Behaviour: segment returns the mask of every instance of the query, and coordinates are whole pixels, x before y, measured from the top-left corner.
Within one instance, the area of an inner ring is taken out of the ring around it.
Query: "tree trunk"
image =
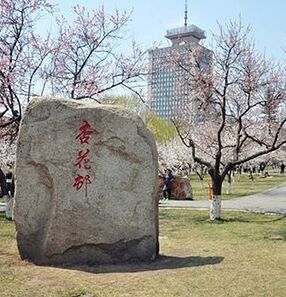
[[[226,194],[231,194],[232,190],[232,185],[229,181],[227,185],[227,190]]]
[[[202,179],[200,179],[201,187],[202,191],[203,190],[205,189],[204,180]]]
[[[232,182],[232,177],[231,172],[227,174],[227,192],[225,193],[230,194],[231,194],[232,186],[231,188]]]
[[[221,177],[219,176],[217,176],[213,178],[213,193],[212,198],[210,201],[210,220],[219,220],[221,217],[221,194],[222,184]]]
[[[221,195],[213,195],[212,200],[210,202],[210,220],[219,220],[221,216]]]
[[[8,195],[8,189],[6,181],[6,177],[1,168],[0,169],[0,183],[1,191],[3,198],[6,195]]]
[[[9,195],[5,195],[7,196],[4,196],[5,202],[5,215],[7,219],[12,220],[13,218],[13,197]]]

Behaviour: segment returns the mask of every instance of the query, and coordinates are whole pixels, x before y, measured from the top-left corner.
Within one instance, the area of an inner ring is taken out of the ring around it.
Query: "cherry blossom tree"
[[[123,54],[121,46],[126,32],[126,27],[130,20],[130,14],[116,10],[112,15],[105,12],[104,7],[96,10],[88,10],[80,5],[74,6],[75,20],[68,20],[63,17],[58,20],[59,29],[58,36],[55,43],[57,49],[51,60],[50,66],[47,70],[47,76],[51,78],[51,88],[53,94],[75,99],[89,98],[100,101],[100,95],[116,87],[122,87],[135,92],[135,87],[140,82],[141,76],[147,73],[144,61],[145,52],[140,49],[133,41],[129,48],[131,52]]]
[[[53,6],[46,0],[1,0],[0,13],[0,116],[1,119],[0,129],[10,125],[16,137],[24,108],[32,95],[47,95],[62,96],[75,99],[91,98],[100,101],[100,95],[109,91],[116,87],[121,87],[140,95],[141,76],[147,73],[144,58],[145,53],[132,41],[129,52],[121,46],[125,41],[126,28],[130,20],[130,14],[126,12],[120,12],[116,10],[113,14],[107,14],[103,8],[95,10],[89,10],[78,5],[74,8],[75,20],[67,20],[63,17],[57,19],[58,30],[56,36],[48,33],[44,37],[36,34],[35,28],[44,14],[53,13]]]
[[[22,116],[23,108],[30,98],[33,92],[34,83],[40,76],[40,67],[50,53],[49,40],[42,40],[39,36],[35,34],[35,26],[43,13],[50,13],[53,7],[45,0],[1,0],[0,11],[0,182],[2,194],[7,198],[7,186],[4,172],[8,170],[7,166],[13,164],[15,157],[15,139],[17,135]]]
[[[6,180],[6,175],[8,172],[12,173],[11,170],[15,161],[16,146],[14,141],[12,143],[9,131],[11,129],[8,125],[0,130],[0,189],[1,195],[4,199],[6,204],[6,208],[5,215],[6,213],[6,218],[11,219],[12,217],[12,204],[13,199],[12,197],[13,193],[8,191],[8,188]],[[12,176],[11,184],[14,185]],[[1,123],[1,118],[0,121]]]
[[[0,133],[1,138],[0,139],[0,170],[1,168],[5,170],[6,170],[13,166],[15,162],[16,146],[15,142],[12,142],[8,139],[10,138],[3,137]]]
[[[52,6],[45,0],[1,0],[0,11],[0,120],[1,118],[0,129],[8,126],[12,129],[11,133],[17,134],[20,121],[22,116],[23,104],[28,101],[33,91],[33,86],[35,81],[38,77],[40,67],[46,58],[50,50],[48,44],[47,40],[43,40],[34,33],[35,27],[42,13],[47,12],[51,12]]]
[[[198,175],[201,185],[201,188],[202,190],[206,188],[205,187],[204,179],[207,174],[207,167],[205,165],[197,163],[195,163],[193,167],[194,172]]]
[[[88,10],[80,5],[74,8],[75,20],[67,20],[62,17],[57,19],[58,31],[56,36],[48,32],[45,36],[36,35],[36,29],[42,17],[54,13],[54,7],[46,0],[1,0],[0,11],[0,132],[5,139],[1,139],[1,147],[10,147],[10,140],[16,139],[23,111],[31,96],[46,95],[63,96],[75,99],[91,98],[98,101],[101,94],[106,93],[116,87],[122,87],[139,95],[137,87],[141,80],[141,75],[145,74],[144,53],[133,41],[130,46],[129,54],[123,54],[122,44],[125,40],[126,28],[130,20],[130,13],[116,11],[112,14],[106,13],[103,7],[97,10]]]
[[[202,63],[204,53],[199,47],[190,49],[193,58],[185,64],[173,57],[172,63],[184,70],[184,83],[191,85],[191,104],[186,105],[173,121],[177,129],[178,134],[185,146],[190,149],[194,161],[207,167],[212,180],[213,194],[210,209],[210,218],[214,220],[220,218],[222,184],[227,174],[237,166],[280,149],[286,144],[286,118],[285,107],[286,99],[285,70],[279,65],[258,54],[249,37],[250,30],[239,23],[232,22],[224,28],[220,26],[220,33],[214,36],[214,46],[211,59],[208,64]],[[197,116],[193,117],[194,112]]]

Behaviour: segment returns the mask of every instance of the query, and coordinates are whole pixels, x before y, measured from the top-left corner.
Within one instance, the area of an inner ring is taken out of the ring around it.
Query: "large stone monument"
[[[14,218],[16,226],[18,248],[22,259],[26,259],[38,264],[50,265],[67,264],[93,265],[99,263],[115,263],[141,260],[146,261],[154,259],[158,253],[158,208],[156,196],[158,187],[157,168],[157,153],[154,140],[142,121],[139,117],[121,108],[72,100],[49,98],[35,98],[30,103],[25,113],[21,126],[17,150],[16,173],[16,192],[14,212]]]

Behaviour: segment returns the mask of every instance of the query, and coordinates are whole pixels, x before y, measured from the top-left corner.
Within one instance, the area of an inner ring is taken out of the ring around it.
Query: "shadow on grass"
[[[274,217],[270,219],[262,220],[253,219],[251,220],[245,217],[238,217],[228,218],[224,218],[220,220],[223,223],[239,222],[246,223],[258,223],[256,224],[263,223],[267,223],[274,222],[282,220],[286,218],[286,215],[282,215],[277,217],[275,215]]]
[[[69,269],[74,270],[78,270],[93,273],[115,273],[138,272],[151,271],[169,269],[175,269],[191,267],[195,267],[209,265],[215,265],[220,263],[223,261],[224,257],[215,256],[211,257],[201,257],[197,256],[183,257],[175,257],[160,255],[155,261],[146,263],[139,263],[125,264],[90,266],[85,265],[83,266],[56,266],[59,268]]]
[[[264,214],[249,212],[241,212],[241,216],[233,216],[229,215],[229,217],[223,218],[222,218],[218,220],[211,221],[208,216],[203,216],[191,217],[191,221],[194,223],[201,223],[214,224],[235,223],[258,223],[256,224],[264,223],[268,223],[280,221],[286,219],[286,215],[272,214]],[[170,218],[162,218],[166,220]],[[272,215],[272,217],[269,216]]]

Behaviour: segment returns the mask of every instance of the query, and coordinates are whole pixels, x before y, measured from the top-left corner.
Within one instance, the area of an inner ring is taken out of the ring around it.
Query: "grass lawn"
[[[238,175],[234,177],[234,181],[232,184],[232,189],[231,194],[227,194],[227,184],[226,180],[223,184],[222,197],[223,200],[236,198],[239,197],[251,195],[266,191],[285,182],[286,182],[286,175],[280,175],[275,172],[271,176],[267,178],[263,178],[259,175],[254,175],[254,179],[253,181],[250,179],[248,174],[241,174],[238,180]],[[193,174],[191,176],[191,183],[193,191],[193,195],[195,200],[208,200],[208,184],[211,184],[211,180],[209,176],[206,176],[204,182],[205,188],[203,189],[201,188],[201,184],[199,180],[197,175]]]
[[[119,296],[158,297],[187,296],[204,297],[221,296],[244,297],[250,296],[285,297],[286,287],[285,277],[286,273],[286,218],[279,216],[271,216],[234,212],[223,212],[223,220],[217,223],[208,221],[208,211],[181,210],[160,210],[160,249],[161,257],[156,261],[151,263],[116,266],[82,267],[64,268],[42,267],[20,260],[18,254],[16,246],[13,222],[7,221],[0,214],[0,296],[13,297],[115,297]]]

